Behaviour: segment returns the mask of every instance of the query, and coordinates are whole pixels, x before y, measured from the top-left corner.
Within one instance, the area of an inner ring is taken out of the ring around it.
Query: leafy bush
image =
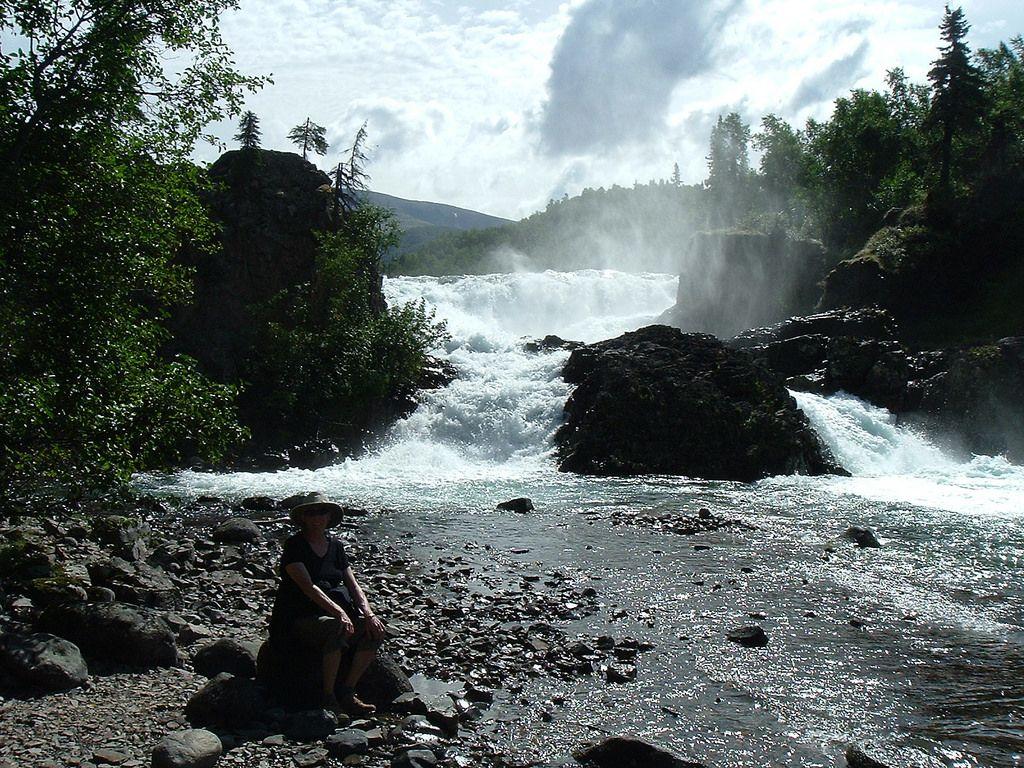
[[[390,211],[364,205],[345,216],[338,231],[320,233],[314,280],[281,293],[266,310],[265,328],[251,358],[245,377],[250,383],[243,397],[243,410],[258,439],[271,442],[289,441],[312,435],[348,438],[365,427],[380,402],[410,394],[417,386],[431,351],[447,338],[443,323],[438,323],[422,302],[386,308],[379,304],[379,256],[397,240],[397,226]]]

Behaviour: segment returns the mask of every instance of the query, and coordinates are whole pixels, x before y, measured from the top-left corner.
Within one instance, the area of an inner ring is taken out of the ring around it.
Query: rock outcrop
[[[812,311],[819,297],[818,281],[824,276],[827,262],[824,248],[816,241],[793,239],[785,235],[738,231],[699,232],[693,239],[683,257],[676,305],[665,312],[657,321],[688,331],[705,332],[724,337],[731,336],[747,328],[777,322],[788,316]]]
[[[556,434],[561,470],[596,475],[676,474],[699,478],[750,481],[776,474],[821,474],[842,472],[824,447],[776,374],[707,334],[685,334],[674,328],[655,325],[573,351],[562,373],[567,382],[578,385],[565,406],[566,421]]]
[[[837,310],[788,320],[771,327],[748,330],[732,339],[728,344],[784,378],[788,388],[825,394],[845,391],[898,414],[914,414],[916,420],[941,432],[955,434],[969,452],[1005,455],[1014,462],[1024,460],[1024,406],[1018,393],[1024,390],[1024,337],[1008,337],[989,345],[932,351],[913,351],[900,341],[896,322],[888,311],[875,307],[856,310]]]

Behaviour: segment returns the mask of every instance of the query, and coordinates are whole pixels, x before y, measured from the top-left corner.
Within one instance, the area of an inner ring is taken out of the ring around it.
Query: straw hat
[[[289,516],[292,523],[296,525],[301,525],[301,517],[308,512],[324,509],[330,516],[328,527],[334,527],[340,522],[344,514],[343,507],[335,502],[329,501],[323,493],[314,492],[294,498],[295,503],[289,511]]]

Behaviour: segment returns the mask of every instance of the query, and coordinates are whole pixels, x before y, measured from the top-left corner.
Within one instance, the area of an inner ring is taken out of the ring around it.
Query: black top
[[[350,566],[342,540],[327,535],[327,551],[322,558],[315,553],[303,535],[299,533],[290,537],[285,541],[279,566],[280,582],[276,595],[270,623],[271,636],[283,636],[293,621],[300,617],[325,615],[324,610],[306,596],[285,569],[288,564],[300,562],[304,564],[312,582],[326,592],[336,602],[349,600],[343,581],[344,570]]]

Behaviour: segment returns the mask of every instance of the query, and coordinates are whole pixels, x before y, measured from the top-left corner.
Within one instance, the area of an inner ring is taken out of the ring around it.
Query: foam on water
[[[793,396],[838,461],[854,477],[825,479],[835,490],[879,501],[896,502],[961,513],[1015,517],[1024,513],[1021,502],[1024,497],[1024,468],[1010,464],[1003,457],[975,456],[967,460],[951,456],[913,428],[897,424],[894,414],[842,392],[828,397],[804,392],[792,392]]]

